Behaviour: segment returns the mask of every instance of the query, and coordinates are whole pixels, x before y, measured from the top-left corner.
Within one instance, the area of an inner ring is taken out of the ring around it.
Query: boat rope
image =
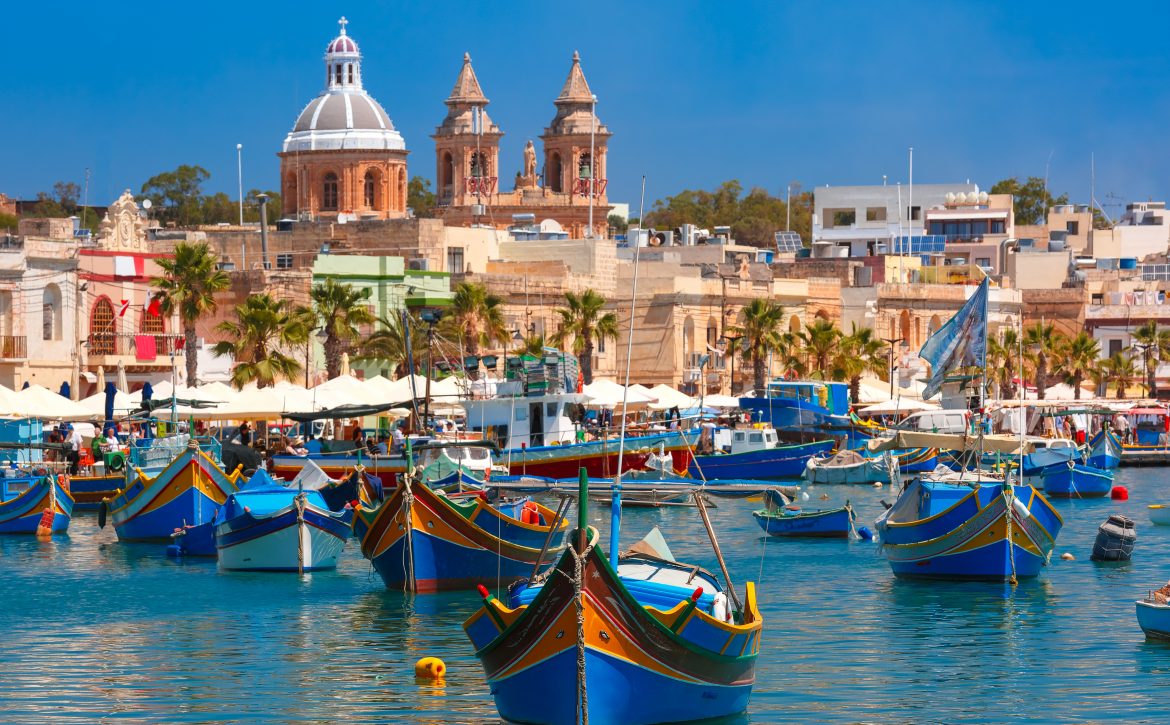
[[[856,530],[853,510],[848,499],[845,503],[844,508],[847,513],[849,522],[850,534],[851,538],[855,540],[860,540],[860,537]]]
[[[298,562],[298,574],[304,574],[304,540],[305,520],[304,515],[306,500],[305,493],[300,493],[293,499],[297,514],[297,524]]]
[[[404,564],[404,591],[415,592],[416,586],[413,553],[413,512],[412,514],[414,496],[411,487],[411,477],[408,473],[403,475],[401,485],[403,489],[403,502],[399,510],[404,522],[406,545],[406,554]]]
[[[1076,487],[1075,464],[1071,458],[1068,462],[1070,487],[1074,498],[1083,498]]]
[[[1013,499],[1014,492],[1013,485],[1009,476],[1005,481],[1003,488],[1003,495],[1006,505],[1005,516],[1006,534],[1008,550],[1007,551],[1011,570],[1008,583],[1014,587],[1018,582],[1016,573],[1015,552],[1013,529],[1014,506]]]
[[[502,575],[502,511],[498,511],[499,515],[496,516],[497,528],[496,540],[497,546],[497,557],[496,590],[496,597],[500,597],[500,591]],[[484,501],[483,505],[491,506]]]
[[[594,546],[588,545],[582,553],[578,553],[575,546],[570,545],[567,550],[572,554],[574,561],[574,570],[573,583],[576,612],[577,688],[577,713],[576,722],[582,725],[588,725],[588,705],[586,681],[586,649],[583,581],[584,573],[584,560]]]
[[[763,578],[764,565],[766,554],[768,539],[771,538],[771,534],[767,527],[765,528],[761,553],[759,569],[759,573],[757,579],[757,583],[763,583]],[[770,527],[770,522],[768,522],[768,526]],[[769,509],[767,513],[771,513]]]
[[[551,544],[552,539],[559,527],[563,516],[571,503],[571,497],[566,495],[561,494],[559,497],[558,507],[554,516],[545,540],[530,577],[530,581],[534,581],[536,578]]]

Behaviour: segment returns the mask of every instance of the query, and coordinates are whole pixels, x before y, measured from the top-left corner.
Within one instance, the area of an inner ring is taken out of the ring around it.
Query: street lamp
[[[904,338],[898,337],[900,338],[881,338],[889,347],[888,355],[889,363],[888,362],[889,370],[890,393],[891,399],[894,397],[894,381],[893,374],[895,369],[893,364],[894,350],[896,344],[904,341]]]
[[[734,376],[735,346],[738,341],[744,338],[742,335],[724,335],[719,340],[724,343],[724,354],[730,356],[729,394],[735,395],[734,384]]]
[[[239,223],[242,227],[244,222],[243,213],[242,173],[242,149],[243,147],[241,143],[236,144],[238,168],[238,183],[239,205]]]

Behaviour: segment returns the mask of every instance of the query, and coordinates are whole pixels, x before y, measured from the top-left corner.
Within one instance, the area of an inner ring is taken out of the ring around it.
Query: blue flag
[[[941,388],[947,374],[957,368],[969,366],[985,367],[987,342],[987,306],[989,282],[986,277],[971,298],[942,327],[929,337],[918,354],[931,365],[931,374],[922,395],[924,399],[934,396]]]

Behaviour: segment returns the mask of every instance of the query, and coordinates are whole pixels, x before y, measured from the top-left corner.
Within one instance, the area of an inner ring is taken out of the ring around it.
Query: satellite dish
[[[144,209],[149,210],[152,206],[152,201],[149,199],[144,199],[141,205]]]

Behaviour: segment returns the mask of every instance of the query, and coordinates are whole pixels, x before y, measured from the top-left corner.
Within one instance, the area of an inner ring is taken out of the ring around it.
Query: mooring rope
[[[404,475],[400,484],[403,488],[403,501],[400,511],[404,519],[406,546],[404,591],[415,592],[416,586],[413,553],[412,535],[413,529],[413,516],[412,511],[414,498],[410,484],[410,475]]]
[[[1010,585],[1014,586],[1018,583],[1016,572],[1013,529],[1012,522],[1013,522],[1014,506],[1013,502],[1014,490],[1010,477],[1005,479],[1003,490],[1003,495],[1006,505],[1005,518],[1009,561],[1010,563],[1011,573],[1008,581]]]
[[[583,578],[584,572],[584,560],[594,546],[588,545],[580,555],[572,545],[567,548],[574,558],[574,573],[573,582],[576,611],[577,637],[577,692],[578,696],[577,711],[577,721],[582,725],[588,725],[588,706],[586,682],[586,652],[584,606]]]

